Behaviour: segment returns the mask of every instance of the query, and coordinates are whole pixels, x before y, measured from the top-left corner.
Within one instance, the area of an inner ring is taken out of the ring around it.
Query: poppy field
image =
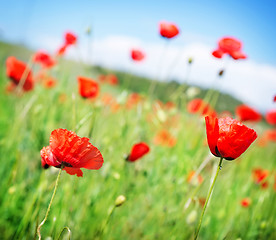
[[[28,52],[12,51],[16,46],[9,47],[1,42],[0,92],[0,148],[1,160],[0,177],[0,239],[167,239],[276,239],[276,108],[262,114],[252,107],[234,100],[212,89],[204,90],[197,86],[183,84],[171,85],[167,82],[162,85],[155,79],[148,80],[147,87],[139,86],[135,89],[138,79],[134,76],[66,59],[66,54],[78,46],[78,35],[68,30],[62,38],[63,44],[52,54],[44,51]],[[210,54],[216,59],[227,58],[231,61],[246,61],[247,56],[243,51],[241,41],[233,37],[221,37]],[[177,24],[162,21],[157,28],[162,40],[171,41],[180,33]],[[140,65],[148,54],[141,49],[129,49],[129,61]],[[220,69],[216,77],[223,81],[224,69]],[[187,67],[193,66],[193,58],[187,60]]]

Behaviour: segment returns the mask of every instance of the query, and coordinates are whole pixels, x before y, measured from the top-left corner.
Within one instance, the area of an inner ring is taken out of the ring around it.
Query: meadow
[[[7,92],[6,59],[12,55],[26,61],[30,58],[31,53],[15,46],[1,43],[0,87],[0,152],[1,158],[0,181],[0,239],[37,239],[36,230],[45,215],[55,184],[59,169],[52,167],[44,170],[41,165],[40,149],[48,145],[51,132],[55,129],[62,128],[74,131],[79,136],[89,138],[91,143],[101,151],[104,161],[102,168],[98,170],[83,170],[83,177],[72,176],[62,171],[57,191],[47,220],[41,229],[42,239],[148,239],[193,239],[207,193],[215,174],[219,159],[211,154],[207,142],[204,116],[199,113],[190,114],[187,110],[187,102],[196,97],[204,97],[208,91],[203,89],[197,96],[188,97],[183,90],[177,97],[173,94],[182,86],[177,83],[158,83],[153,94],[149,95],[150,80],[128,74],[59,59],[57,66],[50,70],[57,80],[57,84],[52,88],[46,88],[41,84],[37,84],[33,90],[22,94]],[[258,138],[241,157],[233,161],[224,161],[204,217],[198,239],[276,239],[276,196],[275,181],[276,153],[275,142],[260,143],[259,138],[269,126],[263,119],[262,123],[245,123],[257,132]],[[85,76],[99,81],[100,94],[92,100],[81,98],[78,89],[77,76]],[[125,161],[133,145],[142,141],[149,145],[150,152],[137,161],[133,162]],[[221,94],[216,107],[218,114],[224,110],[234,113],[234,109],[240,102],[228,96]],[[100,83],[98,75],[115,73],[118,78],[118,84]],[[263,180],[257,182],[253,174],[255,169],[262,169],[270,172],[265,176],[266,186]],[[115,199],[122,194],[126,199],[122,205],[115,207]],[[248,205],[240,203],[245,199],[249,199]],[[32,71],[37,71],[40,67],[34,66]],[[175,104],[165,104],[172,100]],[[185,85],[184,90],[191,87]],[[197,173],[192,178],[193,171]],[[71,233],[69,237],[68,228]]]

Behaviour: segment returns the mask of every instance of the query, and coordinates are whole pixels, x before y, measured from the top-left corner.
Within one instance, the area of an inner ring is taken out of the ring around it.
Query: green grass
[[[118,74],[122,86],[115,87],[107,86],[102,87],[101,92],[111,92],[123,105],[118,111],[114,112],[107,106],[102,105],[99,100],[93,102],[83,99],[78,95],[76,76],[81,75],[95,77],[104,70],[97,68],[92,69],[65,61],[51,73],[60,81],[56,88],[49,90],[37,85],[35,90],[20,97],[5,92],[5,86],[8,80],[5,74],[4,60],[6,56],[2,55],[0,71],[0,149],[1,163],[0,174],[1,178],[0,187],[0,239],[35,239],[36,226],[42,221],[52,194],[58,169],[52,168],[45,170],[41,168],[40,151],[43,146],[49,145],[50,132],[58,128],[65,128],[69,130],[76,130],[77,135],[89,137],[91,143],[99,148],[105,160],[103,167],[99,171],[85,170],[83,179],[62,172],[56,195],[48,218],[41,231],[43,239],[49,236],[56,240],[63,227],[68,226],[72,233],[72,239],[192,239],[202,210],[197,199],[206,197],[210,183],[219,159],[212,157],[206,144],[205,124],[202,117],[188,114],[184,107],[156,113],[152,110],[152,99],[148,99],[129,110],[124,107],[125,97],[129,92],[123,88],[125,84],[122,76]],[[276,234],[276,193],[273,187],[276,163],[275,143],[270,143],[264,147],[260,147],[255,143],[236,161],[224,161],[202,224],[199,239],[276,239]],[[135,163],[126,163],[124,159],[129,152],[133,144],[141,141],[147,142],[151,148],[150,153]],[[152,141],[159,129],[167,128],[177,139],[177,144],[173,147],[156,146]],[[261,167],[270,170],[268,189],[262,189],[252,181],[251,170],[256,167]],[[209,156],[210,160],[200,173],[205,181],[200,185],[192,185],[187,182],[188,173],[199,168],[202,162]],[[126,196],[126,203],[115,209],[102,235],[97,235],[105,222],[117,196],[122,194]],[[148,96],[143,80],[135,78],[131,86]],[[245,197],[251,197],[252,203],[249,208],[241,208],[240,201]],[[166,128],[162,119],[170,119],[176,115],[180,120]],[[164,95],[161,84],[157,88],[156,98]],[[67,96],[66,102],[60,102],[59,97],[64,92]],[[264,126],[252,126],[261,133]],[[192,200],[188,208],[184,207],[191,196]],[[5,49],[5,54],[11,53]]]

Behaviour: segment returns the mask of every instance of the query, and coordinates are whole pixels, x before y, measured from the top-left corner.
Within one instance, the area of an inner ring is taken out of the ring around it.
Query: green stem
[[[114,211],[116,207],[116,205],[114,205],[108,215],[106,220],[99,233],[98,237],[101,237],[102,233],[103,234],[106,227]]]
[[[64,230],[67,230],[68,232],[68,240],[70,240],[71,235],[71,231],[70,231],[69,227],[64,227],[60,233],[57,240],[59,240]]]
[[[58,174],[55,184],[54,192],[53,192],[49,205],[44,218],[42,222],[39,225],[37,229],[38,239],[41,240],[41,235],[40,230],[42,226],[43,226],[47,219],[48,215],[50,211],[51,206],[56,193],[58,184],[60,177],[62,169],[62,167],[61,167]]]
[[[202,213],[201,214],[201,215],[197,229],[195,235],[194,240],[196,240],[198,236],[202,222],[203,217],[209,200],[214,187],[214,185],[216,181],[219,171],[220,170],[222,166],[222,162],[223,158],[221,156],[217,169],[216,174],[214,178],[211,186],[209,190],[208,195],[205,202]]]

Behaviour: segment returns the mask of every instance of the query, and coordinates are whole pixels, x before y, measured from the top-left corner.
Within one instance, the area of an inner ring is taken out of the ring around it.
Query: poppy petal
[[[217,152],[216,148],[219,136],[219,130],[218,119],[213,117],[207,116],[205,118],[206,126],[206,130],[208,143],[210,150],[212,154],[218,157],[220,157],[219,153]]]
[[[83,177],[83,173],[81,169],[79,168],[65,167],[62,169],[65,170],[68,174],[73,175],[77,175],[79,177]]]

